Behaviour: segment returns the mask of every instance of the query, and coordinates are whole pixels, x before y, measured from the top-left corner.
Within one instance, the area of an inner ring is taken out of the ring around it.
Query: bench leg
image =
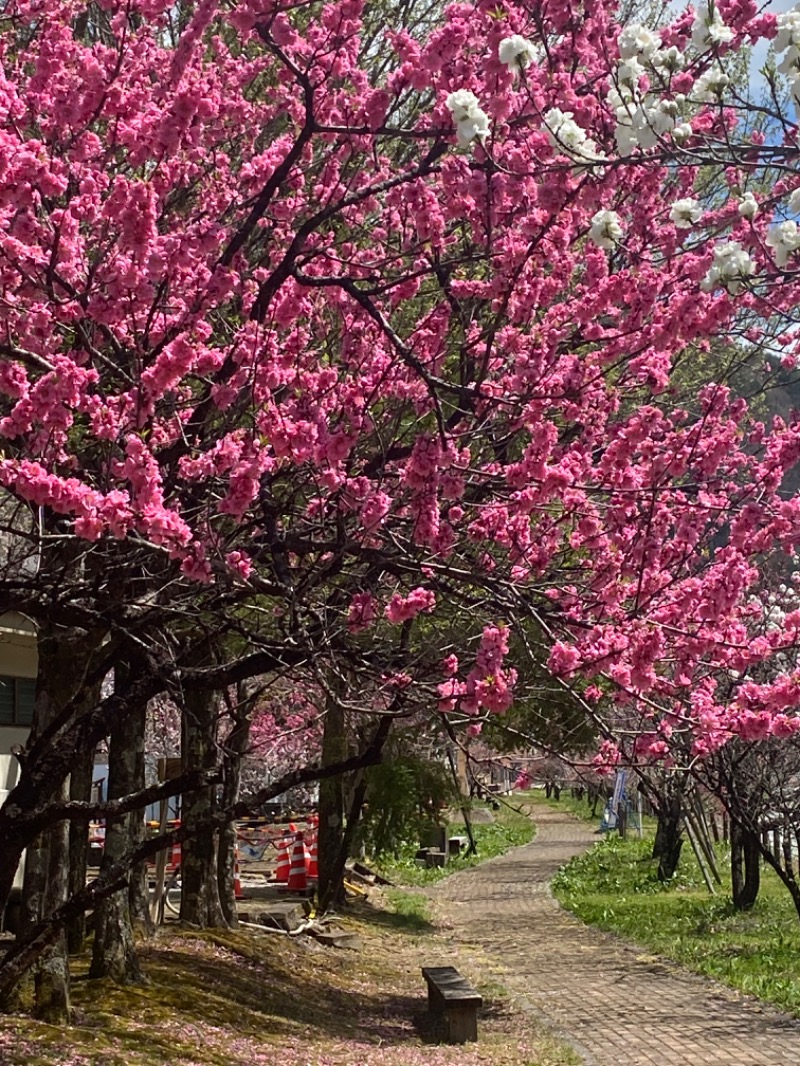
[[[467,1042],[477,1042],[478,1038],[477,1031],[477,1007],[449,1007],[447,1011],[448,1033],[448,1042],[452,1044],[459,1044]]]

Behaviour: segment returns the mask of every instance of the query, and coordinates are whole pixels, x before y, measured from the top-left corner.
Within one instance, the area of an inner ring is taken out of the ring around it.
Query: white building
[[[12,749],[26,744],[31,726],[34,705],[37,665],[36,632],[32,622],[18,614],[11,613],[0,616],[0,805],[5,800],[9,790],[16,784],[18,775],[18,761],[12,754]],[[22,872],[21,866],[15,884],[16,889],[21,887]]]
[[[11,789],[16,782],[16,761],[11,754],[12,748],[24,745],[28,738],[33,714],[37,668],[36,629],[29,620],[18,614],[6,614],[0,617],[0,789]]]

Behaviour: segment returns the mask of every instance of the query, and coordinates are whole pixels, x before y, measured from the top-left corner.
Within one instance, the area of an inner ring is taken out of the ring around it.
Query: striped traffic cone
[[[279,847],[277,866],[275,874],[275,880],[280,883],[286,883],[289,879],[291,867],[291,862],[289,852],[289,838],[285,837],[278,842],[278,849]]]
[[[309,855],[307,873],[309,878],[318,878],[318,855],[317,832],[315,831],[312,836],[309,846]]]
[[[298,834],[292,851],[291,866],[287,886],[289,891],[305,892],[307,888],[307,855],[302,835]]]

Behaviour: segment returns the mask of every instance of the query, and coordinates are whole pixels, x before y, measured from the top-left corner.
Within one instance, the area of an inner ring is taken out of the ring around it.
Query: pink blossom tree
[[[766,556],[796,551],[800,507],[780,491],[800,452],[795,422],[761,423],[729,386],[710,380],[683,404],[673,391],[675,368],[696,352],[726,350],[790,367],[796,358],[797,130],[785,99],[758,106],[736,94],[725,66],[746,42],[774,37],[793,94],[797,86],[797,20],[761,15],[750,0],[703,0],[659,32],[618,22],[614,3],[453,3],[434,20],[365,12],[359,0],[297,5],[246,0],[226,9],[209,0],[184,8],[147,0],[85,8],[66,0],[21,0],[8,6],[3,38],[0,198],[1,486],[31,510],[25,535],[39,550],[39,572],[3,581],[0,602],[73,633],[103,634],[99,662],[81,664],[87,682],[123,647],[141,661],[131,700],[192,686],[222,687],[253,674],[347,660],[347,686],[383,690],[386,711],[424,699],[477,734],[485,717],[504,713],[521,686],[509,653],[512,633],[541,639],[552,673],[565,681],[603,678],[640,724],[677,714],[704,751],[762,721],[769,737],[798,730],[794,681],[782,673],[724,703],[715,698],[714,672],[766,664],[796,639],[794,619],[778,637],[748,640],[749,595]],[[55,793],[75,753],[106,733],[126,701],[110,696],[87,713],[69,699],[43,721],[0,822],[10,864],[38,830],[68,811]],[[196,662],[210,632],[235,636],[220,662]],[[712,174],[717,199],[702,204]],[[0,865],[0,898],[10,883]]]

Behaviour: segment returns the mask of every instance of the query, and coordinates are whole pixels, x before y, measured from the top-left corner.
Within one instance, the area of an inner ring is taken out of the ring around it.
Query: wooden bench
[[[482,997],[454,967],[443,966],[441,967],[422,967],[422,973],[427,983],[429,1009],[433,1012],[445,1014],[447,1028],[447,1042],[453,1044],[477,1041],[477,1011],[482,1005]]]

